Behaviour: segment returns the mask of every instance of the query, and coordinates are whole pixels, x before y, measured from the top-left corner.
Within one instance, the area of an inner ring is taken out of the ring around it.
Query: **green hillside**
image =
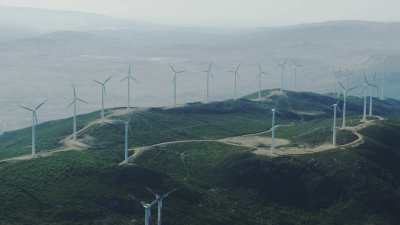
[[[163,225],[220,225],[225,224],[290,225],[318,224],[323,225],[362,224],[399,225],[400,196],[399,139],[400,135],[399,102],[392,100],[377,103],[376,110],[390,118],[384,121],[376,121],[358,132],[365,138],[359,144],[320,152],[272,157],[252,153],[252,148],[222,142],[223,138],[266,131],[271,127],[271,108],[278,107],[278,123],[285,125],[277,129],[277,137],[289,141],[288,146],[279,146],[276,151],[283,151],[287,148],[313,148],[331,141],[332,110],[330,105],[337,100],[332,97],[310,93],[287,92],[261,101],[251,101],[252,95],[237,101],[226,101],[207,104],[194,103],[180,108],[163,108],[135,109],[131,114],[123,114],[119,109],[109,110],[107,121],[114,119],[130,119],[130,148],[180,140],[209,140],[209,142],[190,142],[156,146],[133,157],[128,165],[118,165],[123,159],[123,130],[121,126],[95,122],[98,118],[97,112],[80,116],[80,128],[86,128],[79,136],[79,140],[90,145],[90,149],[63,152],[30,160],[0,162],[0,224],[14,225],[21,224],[43,225],[130,224],[143,224],[143,209],[139,203],[129,198],[130,193],[140,200],[150,201],[154,198],[145,188],[150,187],[158,192],[165,192],[177,187],[179,189],[165,201]],[[63,146],[59,142],[71,133],[71,118],[41,124],[38,128],[39,147],[43,151],[52,151]],[[0,155],[1,159],[30,153],[30,128],[6,133],[0,137]],[[362,100],[353,96],[349,104],[349,125],[355,126],[360,124],[358,105]],[[339,130],[338,145],[345,145],[358,139],[350,130]],[[258,134],[262,138],[269,138],[270,132]],[[272,91],[265,91],[265,96]]]

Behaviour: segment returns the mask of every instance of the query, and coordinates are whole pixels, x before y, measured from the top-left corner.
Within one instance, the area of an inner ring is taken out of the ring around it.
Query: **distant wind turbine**
[[[177,105],[177,75],[181,74],[185,72],[185,70],[176,70],[171,64],[170,67],[173,73],[174,73],[173,77],[174,93],[174,107],[178,106]]]
[[[343,110],[342,114],[343,112],[342,121],[342,128],[345,128],[346,126],[346,107],[347,101],[346,103],[347,95],[348,93],[357,88],[358,88],[358,86],[350,87],[345,87],[343,83],[339,82],[337,83],[339,84],[343,91]]]
[[[278,64],[279,68],[280,66],[281,72],[281,86],[280,90],[283,91],[284,91],[284,75],[287,63],[288,63],[287,59],[286,58],[283,62]]]
[[[300,64],[298,64],[293,60],[292,59],[292,63],[294,67],[294,89],[295,91],[299,90],[297,88],[297,76],[298,68],[300,68],[304,66]]]
[[[22,108],[31,112],[32,112],[32,157],[35,157],[36,155],[36,127],[38,124],[38,120],[37,111],[47,102],[45,101],[44,101],[38,105],[37,106],[33,108],[29,108],[24,106],[19,106]]]
[[[369,99],[369,115],[370,117],[373,116],[373,96],[372,92],[370,92]],[[377,93],[379,93],[379,87],[376,85],[368,81],[367,77],[365,76],[364,75],[364,80],[367,85],[369,86],[377,89]],[[376,79],[376,74],[375,77]]]
[[[174,189],[162,195],[159,194],[154,192],[152,189],[148,188],[146,189],[153,194],[155,196],[157,204],[158,214],[157,221],[157,225],[162,225],[162,210],[164,198],[165,200],[169,195],[178,190],[179,189]]]
[[[76,140],[77,138],[77,106],[78,102],[80,102],[88,104],[88,102],[77,97],[77,91],[75,86],[73,84],[73,99],[71,103],[69,104],[67,108],[73,106],[73,140]]]
[[[112,76],[108,77],[104,82],[102,82],[95,80],[93,81],[95,82],[101,86],[101,119],[104,120],[104,104],[106,92],[106,85],[110,80],[113,77]]]
[[[239,71],[241,64],[238,64],[234,70],[227,71],[234,74],[234,100],[238,99],[237,98],[237,83],[239,75]]]
[[[262,77],[263,75],[267,75],[267,73],[265,71],[264,72],[262,67],[261,64],[258,65],[259,70],[258,77],[258,99],[261,100],[262,96]]]
[[[210,63],[208,69],[203,71],[205,74],[206,72],[206,103],[210,102],[209,101],[209,93],[210,95],[209,88],[210,78],[213,76],[212,71],[212,63]]]
[[[131,81],[137,82],[136,78],[132,75],[132,71],[131,64],[129,64],[128,75],[122,79],[121,78],[121,82],[123,81],[127,81],[127,110],[130,110],[131,106]]]
[[[272,111],[272,119],[271,134],[271,151],[275,149],[276,145],[275,140],[275,129],[278,127],[274,124],[276,123],[275,120],[276,109],[274,108],[270,111]]]
[[[338,106],[337,104],[333,104],[333,109],[334,113],[333,120],[333,133],[332,142],[333,146],[336,146],[337,138],[337,124],[336,126],[337,122],[337,106]]]

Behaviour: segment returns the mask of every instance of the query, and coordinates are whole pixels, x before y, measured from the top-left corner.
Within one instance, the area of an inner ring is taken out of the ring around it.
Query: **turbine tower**
[[[263,71],[263,69],[260,63],[258,66],[259,70],[258,77],[258,99],[261,100],[262,96],[262,77],[263,75],[267,75],[267,73]]]
[[[293,70],[294,68],[294,89],[295,91],[299,90],[297,88],[297,76],[298,68],[300,68],[304,66],[300,64],[298,64],[293,60],[292,59],[292,63],[294,67]]]
[[[370,90],[369,101],[369,116],[372,117],[373,115],[373,96],[371,91]],[[377,89],[377,93],[379,93],[379,87],[376,85],[368,81],[367,76],[364,76],[364,80],[367,85],[367,86],[372,87]],[[375,76],[374,79],[376,76],[375,74]]]
[[[241,64],[238,64],[234,70],[227,71],[234,74],[234,100],[238,99],[237,98],[237,83],[239,75],[239,71]]]
[[[280,89],[283,93],[284,87],[284,75],[287,63],[287,59],[286,58],[283,62],[278,64],[279,68],[280,66],[281,72],[281,87]]]
[[[212,63],[210,63],[208,69],[203,71],[205,74],[206,72],[206,103],[210,102],[209,101],[209,88],[210,78],[211,78],[213,74],[212,73]]]
[[[174,73],[173,77],[174,93],[174,107],[178,106],[177,105],[177,75],[181,74],[185,72],[184,70],[176,70],[171,64],[170,67],[173,73]]]
[[[74,142],[77,138],[77,106],[78,102],[81,102],[87,104],[89,103],[77,97],[77,91],[75,85],[73,85],[73,99],[71,103],[66,107],[69,108],[72,106],[73,106],[73,134],[72,134]]]
[[[128,152],[129,144],[128,140],[129,134],[129,121],[117,120],[113,120],[110,122],[108,122],[106,123],[116,127],[116,125],[123,125],[124,127],[124,162],[127,163],[128,161],[128,156],[129,158]]]
[[[128,75],[122,79],[121,78],[121,82],[126,81],[127,81],[127,110],[129,111],[131,107],[131,81],[138,83],[137,82],[136,77],[132,76],[132,71],[131,64],[129,64]]]
[[[108,77],[104,82],[102,82],[95,80],[93,81],[100,85],[101,89],[101,119],[104,120],[104,100],[106,93],[106,85],[110,80],[113,77],[112,76]]]
[[[345,128],[346,126],[346,107],[347,101],[346,103],[347,95],[348,93],[357,88],[358,88],[357,86],[351,87],[346,87],[340,82],[338,82],[338,83],[342,89],[343,91],[343,105],[342,124],[342,128]]]
[[[337,106],[338,106],[337,104],[333,104],[334,117],[333,118],[333,135],[332,140],[333,146],[336,146],[337,138],[337,124],[336,126],[337,122]]]
[[[272,119],[271,134],[271,151],[275,149],[275,130],[277,126],[275,124],[275,119],[276,109],[274,108],[270,111],[272,111]]]
[[[367,99],[368,85],[365,81],[364,79],[363,90],[363,113],[362,120],[360,121],[365,122],[367,119]],[[364,77],[365,79],[365,74]]]
[[[158,215],[157,220],[157,225],[162,225],[162,211],[163,203],[164,199],[165,199],[171,194],[176,191],[178,190],[176,189],[174,189],[162,195],[159,194],[155,192],[151,189],[149,188],[145,188],[154,195],[156,199],[155,201],[157,202],[157,211]]]
[[[37,106],[33,108],[29,108],[24,106],[19,106],[22,108],[31,112],[32,112],[32,157],[35,157],[36,155],[36,127],[38,123],[38,119],[37,112],[46,102],[47,101],[44,101],[38,105]]]

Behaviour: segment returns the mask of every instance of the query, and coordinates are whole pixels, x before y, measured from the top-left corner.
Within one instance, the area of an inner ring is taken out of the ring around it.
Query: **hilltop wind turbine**
[[[174,189],[162,195],[159,194],[154,192],[152,189],[148,188],[145,188],[154,195],[156,199],[158,212],[157,211],[158,215],[157,220],[157,225],[162,225],[162,214],[163,200],[167,198],[169,195],[178,190],[179,189]]]
[[[131,107],[131,81],[137,82],[136,78],[133,76],[132,75],[132,71],[131,64],[129,64],[128,75],[122,79],[121,78],[121,82],[123,81],[127,81],[127,108],[128,112]]]
[[[363,113],[362,120],[360,121],[365,122],[367,119],[367,99],[368,85],[365,81],[364,79],[363,90]],[[365,79],[365,74],[364,77]]]
[[[47,101],[44,101],[38,105],[37,106],[33,108],[29,108],[24,106],[19,106],[22,108],[31,112],[32,112],[32,157],[35,157],[36,155],[36,127],[38,123],[38,119],[37,112],[46,102]]]
[[[147,203],[143,201],[138,201],[136,197],[132,195],[129,195],[130,198],[134,200],[139,202],[142,206],[143,207],[145,212],[145,216],[144,221],[145,219],[145,225],[150,225],[151,223],[151,209],[153,205],[157,203],[157,200],[155,200],[149,203]]]
[[[297,91],[297,72],[298,68],[300,68],[304,66],[300,64],[298,64],[293,60],[292,59],[292,63],[294,67],[294,90]]]
[[[112,76],[108,77],[104,82],[102,82],[95,80],[93,81],[95,82],[101,86],[101,119],[104,120],[104,100],[106,93],[106,85],[110,80],[113,77]]]
[[[213,76],[212,71],[212,63],[210,63],[208,69],[203,71],[205,74],[206,72],[206,103],[210,102],[209,101],[209,88],[210,78]]]
[[[348,93],[353,90],[359,87],[357,86],[352,87],[348,88],[350,87],[346,87],[340,82],[338,82],[338,83],[342,89],[343,91],[343,107],[342,111],[343,109],[342,120],[342,128],[345,128],[346,126],[346,107],[347,101],[346,103],[347,95]]]
[[[288,61],[287,60],[286,58],[283,62],[278,64],[279,68],[280,66],[281,72],[281,86],[280,90],[283,91],[284,89],[284,74],[286,67]]]
[[[263,75],[267,75],[268,74],[264,71],[263,70],[261,64],[258,65],[259,70],[258,77],[258,89],[259,87],[258,94],[258,99],[261,100],[262,96],[262,77]]]
[[[67,106],[67,108],[71,107],[73,105],[73,139],[75,141],[77,137],[77,103],[80,102],[87,104],[89,103],[77,97],[77,91],[75,85],[73,85],[73,99],[71,103]]]
[[[234,70],[227,71],[234,74],[234,100],[238,99],[237,98],[237,82],[239,75],[239,71],[241,64],[238,64]]]
[[[274,108],[270,111],[272,111],[272,119],[271,134],[271,151],[275,149],[276,145],[275,140],[275,130],[277,127],[277,125],[275,125],[275,119],[276,109]]]
[[[370,92],[369,99],[369,115],[370,117],[373,116],[373,96],[372,92]],[[366,76],[364,76],[364,80],[365,82],[368,86],[376,88],[378,93],[379,93],[379,87],[377,85],[373,84],[370,82],[368,80]]]
[[[173,73],[174,73],[173,77],[174,93],[174,107],[178,106],[177,105],[177,75],[180,74],[181,74],[185,72],[185,70],[176,70],[171,64],[170,67]]]
[[[333,134],[332,138],[333,146],[336,146],[337,138],[337,124],[336,126],[337,122],[337,106],[338,106],[337,104],[333,104],[334,117],[333,118]]]
[[[129,134],[129,121],[117,120],[113,120],[110,122],[108,122],[108,124],[113,125],[124,125],[124,162],[127,163],[128,161],[128,156],[129,158],[128,152],[129,144],[128,140]]]

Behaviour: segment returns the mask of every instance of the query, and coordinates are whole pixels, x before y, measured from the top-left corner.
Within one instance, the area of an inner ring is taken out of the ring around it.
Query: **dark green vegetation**
[[[18,162],[0,164],[0,224],[14,225],[21,224],[43,225],[58,224],[65,225],[108,224],[143,224],[143,210],[139,204],[127,197],[131,193],[141,200],[151,201],[153,197],[144,189],[148,186],[162,193],[178,186],[178,190],[165,202],[164,225],[222,225],[226,224],[241,225],[253,224],[260,225],[302,225],[307,224],[330,225],[363,225],[367,224],[396,225],[400,223],[398,213],[400,209],[400,151],[400,122],[395,111],[400,104],[391,100],[376,109],[385,111],[389,104],[396,109],[385,113],[392,118],[362,131],[366,138],[365,143],[353,149],[335,150],[308,155],[272,158],[254,155],[249,149],[212,142],[176,144],[152,149],[143,153],[128,166],[118,166],[122,159],[123,127],[118,125],[95,125],[81,135],[87,143],[93,144],[90,150],[59,153],[50,157]],[[279,124],[293,124],[278,129],[276,136],[292,140],[292,145],[317,145],[330,141],[331,129],[331,105],[336,99],[311,93],[290,93],[286,96],[274,96],[266,102],[253,102],[245,99],[206,104],[198,103],[175,109],[152,108],[147,111],[137,111],[129,115],[131,122],[130,147],[184,139],[214,139],[268,130],[270,126],[270,108],[279,106],[278,118]],[[30,152],[30,129],[25,129],[9,133],[0,138],[0,154],[2,158]],[[67,119],[42,124],[38,130],[42,148],[48,150],[59,146],[59,140],[70,134],[71,120]],[[349,111],[349,124],[358,124],[360,108]],[[81,126],[97,118],[97,113],[80,116]],[[355,138],[348,132],[340,132],[339,137],[340,142],[347,143]],[[361,99],[352,99],[349,109]],[[115,119],[125,119],[127,116],[119,116]]]

